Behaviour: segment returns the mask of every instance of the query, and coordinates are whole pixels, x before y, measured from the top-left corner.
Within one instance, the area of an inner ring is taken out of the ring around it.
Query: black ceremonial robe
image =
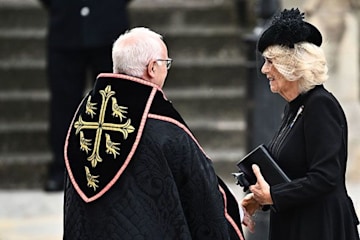
[[[278,133],[270,144],[269,149],[279,165],[293,182],[276,185],[270,188],[271,195],[274,203],[270,216],[270,240],[276,240],[288,239],[295,240],[359,240],[359,235],[357,229],[359,222],[352,201],[348,195],[345,184],[345,178],[347,158],[347,122],[343,111],[337,100],[321,85],[298,97],[289,103],[286,107],[282,125]]]
[[[242,239],[238,204],[234,197],[215,173],[211,162],[203,151],[178,113],[159,88],[152,84],[143,80],[119,74],[100,74],[93,89],[84,99],[77,111],[70,126],[65,145],[66,180],[64,202],[64,239],[68,240],[157,239],[207,239]]]

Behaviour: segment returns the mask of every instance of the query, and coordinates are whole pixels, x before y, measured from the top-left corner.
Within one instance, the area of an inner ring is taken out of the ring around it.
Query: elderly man
[[[167,99],[162,89],[172,61],[168,56],[167,48],[160,35],[146,28],[134,28],[119,37],[113,45],[113,73],[100,74],[93,88],[80,105],[69,128],[65,146],[65,163],[67,171],[66,176],[64,210],[64,239],[90,240],[95,239],[221,239],[242,239],[238,204],[234,197],[214,171],[211,161],[204,152],[182,118]]]

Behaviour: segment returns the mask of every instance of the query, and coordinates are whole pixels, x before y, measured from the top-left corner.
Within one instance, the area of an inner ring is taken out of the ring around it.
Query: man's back
[[[149,119],[147,123],[141,140],[136,153],[124,172],[112,188],[101,197],[93,202],[85,203],[76,193],[68,178],[65,188],[65,209],[64,222],[66,230],[64,234],[64,239],[90,240],[97,239],[224,239],[228,233],[227,224],[223,216],[224,208],[222,199],[217,187],[217,178],[212,169],[211,163],[199,149],[196,143],[180,128],[172,123],[153,119]],[[209,174],[204,179],[204,170]]]

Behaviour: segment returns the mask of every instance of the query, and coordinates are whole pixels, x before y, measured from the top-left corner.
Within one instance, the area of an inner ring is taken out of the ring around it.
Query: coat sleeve
[[[279,211],[314,201],[318,200],[333,190],[341,183],[345,173],[347,140],[347,125],[341,108],[334,99],[326,95],[322,95],[309,100],[305,106],[303,118],[304,118],[303,132],[305,141],[305,147],[300,150],[306,152],[304,162],[307,166],[307,174],[302,178],[295,179],[290,183],[286,183],[273,186],[270,190],[275,209]]]

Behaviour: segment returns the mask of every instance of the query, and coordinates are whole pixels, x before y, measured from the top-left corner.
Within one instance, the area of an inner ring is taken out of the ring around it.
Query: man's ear
[[[147,67],[147,72],[150,77],[153,78],[155,77],[156,65],[154,64],[155,62],[153,61],[149,63]]]

